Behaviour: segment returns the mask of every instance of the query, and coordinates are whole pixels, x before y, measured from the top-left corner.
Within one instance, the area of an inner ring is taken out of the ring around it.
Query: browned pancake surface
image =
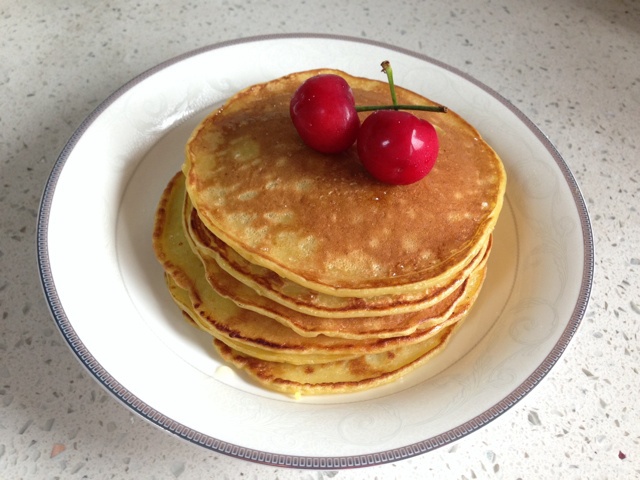
[[[279,358],[290,363],[323,362],[332,358],[342,359],[385,351],[422,342],[436,334],[440,326],[455,323],[468,310],[475,299],[484,278],[484,269],[479,270],[472,280],[462,299],[448,315],[443,316],[434,324],[428,324],[408,335],[380,338],[375,334],[366,339],[334,337],[322,334],[312,337],[300,335],[283,323],[254,311],[245,309],[232,301],[219,295],[211,286],[205,275],[204,267],[186,240],[182,226],[182,208],[185,190],[179,174],[174,177],[165,190],[157,212],[153,241],[155,251],[166,272],[170,291],[181,309],[189,314],[199,327],[218,339],[263,359]],[[339,329],[350,321],[358,323],[358,319],[333,320],[334,328]],[[384,324],[386,318],[373,318],[368,321]],[[415,325],[422,323],[417,316]],[[393,323],[397,320],[390,317],[389,322]]]
[[[471,126],[455,114],[416,113],[432,122],[438,130],[441,148],[435,167],[425,179],[410,186],[392,186],[375,181],[360,165],[354,148],[340,155],[325,155],[312,151],[301,142],[289,117],[289,101],[293,92],[305,79],[318,72],[306,72],[252,87],[233,97],[227,105],[204,121],[188,143],[184,170],[189,194],[202,220],[213,233],[251,262],[268,268],[305,286],[336,295],[370,295],[386,292],[391,293],[441,280],[472,257],[492,229],[501,206],[505,182],[504,170],[498,157]],[[383,82],[355,78],[340,72],[352,85],[358,105],[388,103],[388,86]],[[400,103],[429,104],[428,100],[399,88],[398,99]]]
[[[246,305],[264,304],[267,300],[280,304],[295,317],[298,313],[328,318],[357,318],[397,315],[416,312],[438,305],[454,296],[470,273],[478,268],[481,263],[485,264],[491,248],[491,235],[487,240],[486,245],[480,245],[480,250],[467,264],[441,282],[424,288],[393,295],[389,294],[369,297],[339,297],[312,290],[283,277],[268,269],[251,263],[215,236],[202,224],[195,209],[191,208],[187,196],[185,204],[185,233],[195,251],[202,261],[212,286],[223,295],[232,296],[239,302]],[[246,285],[244,289],[238,288],[234,289],[235,295],[229,293],[228,279],[224,272]]]

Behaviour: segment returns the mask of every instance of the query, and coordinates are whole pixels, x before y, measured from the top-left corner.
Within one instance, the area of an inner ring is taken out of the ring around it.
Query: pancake
[[[225,318],[221,320],[219,312],[207,312],[196,308],[192,303],[192,293],[177,286],[169,275],[167,281],[172,296],[183,312],[201,329],[241,353],[263,360],[295,364],[317,364],[340,360],[356,358],[363,355],[374,354],[421,343],[440,333],[443,329],[456,323],[466,316],[478,293],[484,277],[483,269],[474,280],[474,286],[447,319],[437,324],[424,327],[409,335],[389,338],[356,340],[350,341],[334,341],[329,337],[322,336],[314,338],[291,336],[290,331],[275,328],[267,322],[261,322],[260,318],[255,316],[247,316],[247,322],[237,322],[236,329],[232,335],[226,335],[226,328],[220,328],[220,322],[226,326]],[[261,335],[266,330],[270,330],[268,343]]]
[[[417,332],[410,336],[378,341],[356,341],[351,344],[353,351],[329,351],[325,353],[305,351],[303,345],[301,349],[293,350],[289,348],[273,348],[248,341],[244,338],[237,338],[220,335],[216,329],[211,329],[208,319],[197,313],[189,301],[190,296],[187,291],[182,289],[175,284],[170,277],[167,277],[168,286],[174,299],[181,309],[183,315],[188,321],[207,333],[211,334],[213,338],[241,354],[259,360],[296,365],[316,365],[354,359],[368,355],[375,355],[391,351],[397,351],[401,348],[406,348],[429,341],[434,337],[438,336],[446,329],[464,318],[468,312],[470,303],[463,304],[443,323]],[[274,332],[276,339],[279,332]],[[286,347],[292,345],[282,345]]]
[[[288,114],[291,95],[307,78],[324,72],[340,75],[350,83],[358,105],[390,103],[388,83],[354,77],[336,70],[317,70],[293,74],[240,91],[221,108],[209,115],[194,131],[186,144],[183,168],[169,181],[157,207],[152,246],[164,271],[167,288],[184,319],[213,338],[214,349],[220,357],[266,388],[290,394],[330,394],[354,392],[393,382],[441,352],[472,309],[486,277],[488,258],[493,247],[493,230],[502,208],[506,177],[500,159],[474,128],[455,113],[413,112],[435,125],[440,142],[439,158],[428,176],[415,184],[399,186],[383,184],[367,173],[359,161],[355,146],[341,154],[325,155],[311,150],[300,140]],[[396,86],[399,103],[429,105],[434,102]]]
[[[262,385],[272,390],[295,395],[317,395],[351,393],[381,386],[394,381],[422,365],[444,349],[458,324],[443,329],[435,336],[424,342],[407,347],[403,347],[379,354],[367,355],[354,359],[315,365],[298,365],[260,360],[240,353],[222,342],[214,340],[214,345],[223,359],[243,370]]]
[[[427,119],[438,129],[440,152],[435,166],[426,178],[412,185],[392,186],[375,181],[361,166],[354,147],[340,155],[324,155],[311,150],[300,140],[289,117],[289,101],[294,91],[306,78],[319,73],[335,73],[345,77],[353,89],[357,104],[388,104],[389,92],[387,83],[350,76],[342,72],[321,70],[294,74],[243,90],[203,121],[188,141],[183,169],[189,196],[201,220],[208,230],[250,263],[263,267],[306,288],[338,297],[365,297],[400,294],[443,284],[462,270],[487,242],[501,208],[506,178],[500,159],[474,128],[452,111],[445,114],[414,112]],[[396,88],[399,104],[433,104],[429,100],[401,88]]]
[[[217,294],[207,280],[201,262],[191,249],[182,229],[181,209],[185,192],[184,183],[179,172],[167,186],[157,211],[153,240],[155,251],[165,270],[170,292],[178,305],[200,328],[226,344],[242,352],[263,360],[300,364],[323,363],[383,352],[400,347],[420,343],[437,334],[442,327],[456,322],[470,307],[478,293],[484,277],[484,267],[473,277],[463,299],[451,315],[434,325],[416,330],[409,335],[386,338],[354,339],[327,336],[305,337],[271,318],[240,307],[235,303]]]
[[[314,316],[333,318],[381,316],[414,312],[440,304],[444,301],[453,299],[461,285],[471,272],[487,259],[490,250],[491,234],[485,243],[479,244],[479,251],[460,271],[443,281],[428,288],[394,295],[383,295],[363,298],[351,297],[339,297],[311,290],[282,277],[263,267],[250,263],[203,226],[187,195],[185,203],[185,232],[194,249],[201,259],[210,280],[218,292],[226,288],[218,282],[221,281],[220,268],[246,285],[253,294],[251,299],[245,298],[239,301],[246,305],[252,305],[263,302],[263,298],[279,303],[292,310]]]
[[[408,313],[390,313],[381,317],[380,311],[372,310],[373,316],[345,318],[341,315],[332,317],[316,316],[291,309],[237,280],[220,267],[217,262],[200,256],[204,266],[208,282],[219,295],[229,298],[242,307],[262,314],[272,318],[294,330],[298,334],[305,336],[314,336],[320,334],[345,338],[366,338],[375,337],[380,338],[411,334],[417,329],[436,325],[446,319],[469,292],[476,290],[480,271],[485,268],[491,247],[491,240],[480,260],[469,274],[455,283],[455,290],[446,296],[442,296],[437,303],[419,310],[413,309]],[[338,297],[337,300],[345,300],[345,297]],[[327,297],[326,293],[317,295]],[[314,294],[309,292],[309,297]],[[192,249],[196,249],[192,243]]]

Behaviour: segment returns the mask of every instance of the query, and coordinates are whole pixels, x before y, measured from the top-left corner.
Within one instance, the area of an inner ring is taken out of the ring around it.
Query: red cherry
[[[321,74],[308,79],[295,91],[290,103],[290,115],[294,125],[303,141],[312,148],[320,152],[329,154],[342,152],[351,146],[356,140],[360,123],[356,109],[352,89],[342,77],[332,74]]]
[[[439,143],[436,131],[432,124],[405,111],[387,110],[378,110],[365,119],[360,129],[357,139],[357,149],[359,157],[363,165],[375,178],[386,183],[401,185],[407,185],[418,181],[426,176],[435,164],[439,148]]]

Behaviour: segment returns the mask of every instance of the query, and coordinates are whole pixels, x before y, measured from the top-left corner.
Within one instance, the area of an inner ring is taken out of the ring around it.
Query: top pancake
[[[362,168],[354,148],[340,155],[324,155],[310,149],[299,138],[289,116],[289,100],[296,89],[306,78],[321,73],[336,73],[348,80],[358,105],[390,103],[387,83],[354,77],[332,70],[317,70],[294,74],[248,88],[231,98],[226,105],[206,118],[194,132],[187,145],[184,171],[188,194],[202,221],[211,232],[248,260],[308,288],[331,295],[363,297],[404,292],[437,284],[459,271],[486,243],[501,209],[506,178],[500,159],[481,138],[477,131],[455,113],[413,112],[433,123],[439,134],[440,152],[436,165],[425,179],[409,186],[393,186],[376,181]],[[399,104],[433,104],[430,100],[396,87]]]

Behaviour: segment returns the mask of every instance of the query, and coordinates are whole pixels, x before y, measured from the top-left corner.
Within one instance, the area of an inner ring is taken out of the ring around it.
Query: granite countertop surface
[[[0,320],[0,479],[180,479],[215,478],[278,479],[531,478],[619,479],[640,476],[640,2],[580,0],[526,2],[511,0],[301,2],[165,1],[25,1],[0,4]],[[105,390],[76,358],[54,322],[43,292],[36,257],[36,226],[42,191],[59,154],[80,123],[109,95],[132,78],[166,60],[204,46],[254,36],[299,33],[341,35],[387,43],[437,59],[474,77],[507,98],[547,135],[575,176],[589,211],[595,254],[593,285],[587,310],[576,334],[550,373],[524,399],[482,428],[436,450],[410,458],[358,469],[292,469],[254,463],[212,451],[155,427]]]

